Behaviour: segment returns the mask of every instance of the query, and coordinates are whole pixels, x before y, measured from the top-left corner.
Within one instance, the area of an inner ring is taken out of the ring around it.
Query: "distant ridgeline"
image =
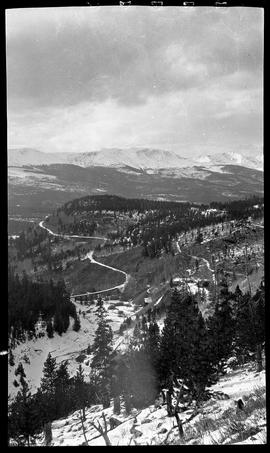
[[[202,204],[172,202],[141,199],[130,199],[112,195],[98,195],[79,198],[65,204],[54,213],[48,220],[49,224],[56,229],[58,233],[75,234],[102,235],[119,241],[120,245],[127,241],[133,245],[142,245],[146,256],[157,256],[163,250],[168,253],[172,251],[171,242],[178,234],[194,228],[201,228],[219,222],[234,220],[262,217],[264,209],[263,198],[255,196],[246,199],[227,202],[212,202],[208,205]],[[154,240],[154,247],[150,246]]]
[[[237,216],[242,218],[257,213],[258,217],[263,209],[264,198],[255,196],[249,198],[227,202],[218,202],[214,201],[209,204],[201,204],[186,202],[178,202],[125,198],[113,195],[90,195],[67,202],[60,208],[56,212],[56,217],[63,213],[69,216],[79,214],[91,213],[96,211],[100,213],[103,211],[113,212],[132,213],[136,212],[141,213],[156,211],[161,217],[170,213],[175,215],[178,214],[188,214],[189,208],[196,208],[199,213],[209,209],[216,209],[220,211],[226,211],[228,217]]]

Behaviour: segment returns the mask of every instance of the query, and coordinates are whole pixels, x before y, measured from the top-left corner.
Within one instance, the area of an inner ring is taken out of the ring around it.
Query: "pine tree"
[[[255,319],[256,341],[256,351],[257,371],[261,371],[263,369],[262,358],[262,349],[265,342],[265,321],[266,317],[265,302],[265,292],[264,287],[265,286],[261,285],[253,297],[254,308],[255,312]]]
[[[124,401],[126,413],[129,414],[132,407],[131,402],[131,392],[129,376],[130,375],[129,370],[128,361],[126,355],[125,356],[121,356],[114,367],[113,376],[115,375],[116,377],[112,379],[112,396],[115,397],[122,395]]]
[[[73,328],[74,331],[77,332],[80,330],[81,326],[80,320],[78,316],[76,316],[74,321]]]
[[[201,398],[206,386],[213,383],[215,370],[209,350],[210,340],[204,321],[193,296],[182,291],[181,293],[175,290],[172,296],[172,300],[165,323],[161,340],[160,369],[160,385],[168,388],[171,383],[171,376],[173,375],[175,379],[181,379],[195,398]]]
[[[134,348],[135,349],[141,349],[142,346],[145,345],[145,342],[148,336],[148,328],[146,322],[143,322],[141,327],[140,329],[140,325],[138,322],[135,326],[133,331],[133,335],[130,341],[130,347]]]
[[[171,373],[171,370],[176,368],[176,336],[174,319],[172,307],[171,306],[169,312],[164,322],[164,327],[162,331],[160,345],[160,355],[158,367],[159,369],[159,378],[160,388],[164,387],[168,387]],[[175,292],[174,295],[175,298]]]
[[[130,400],[135,407],[139,408],[144,407],[154,402],[154,400],[158,392],[158,385],[156,372],[150,360],[150,357],[148,352],[143,345],[140,349],[131,347],[126,355],[127,365],[127,377],[129,385],[129,390]]]
[[[158,333],[158,326],[150,323],[150,332],[145,322],[140,330],[138,322],[134,329],[133,337],[130,342],[128,349],[123,359],[122,366],[119,368],[117,377],[118,390],[123,396],[127,412],[131,410],[131,404],[138,408],[143,407],[153,402],[158,392],[158,383],[157,368],[158,356],[157,358],[159,344]],[[119,401],[117,401],[115,406],[119,405]]]
[[[69,362],[65,361],[61,363],[56,371],[55,384],[55,394],[54,399],[55,397],[56,417],[60,417],[68,413],[70,407],[72,402],[70,390],[70,378],[68,370],[68,363]]]
[[[61,314],[59,309],[58,309],[55,314],[54,317],[54,330],[61,336],[64,331],[64,321]]]
[[[21,436],[23,440],[23,444],[27,443],[27,446],[30,446],[30,436],[34,436],[37,430],[40,426],[39,421],[36,416],[33,400],[29,387],[25,379],[26,376],[23,367],[21,363],[21,364],[18,374],[20,374],[20,381],[21,387],[12,403],[9,408],[8,426],[9,434],[9,438],[16,439],[19,445]]]
[[[53,338],[54,334],[54,331],[51,319],[47,322],[46,332],[47,331],[48,338]]]
[[[56,402],[55,400],[56,386],[57,370],[56,359],[52,357],[50,353],[49,353],[43,367],[43,376],[41,380],[41,384],[38,390],[38,394],[39,398],[38,401],[41,413],[41,418],[44,423],[51,421],[55,418],[56,414]]]
[[[90,387],[85,381],[84,379],[84,375],[82,365],[80,364],[77,370],[76,377],[75,375],[74,382],[74,394],[76,403],[78,407],[78,408],[82,410],[83,420],[85,420],[85,409],[91,400]]]
[[[111,369],[112,361],[111,363],[112,344],[113,334],[111,326],[106,322],[106,310],[100,302],[96,312],[98,319],[98,326],[95,335],[94,343],[92,347],[93,357],[91,364],[91,374],[90,379],[96,386],[104,408],[108,407],[110,403],[110,387]]]
[[[245,356],[248,356],[249,352],[254,353],[256,357],[258,371],[261,371],[262,367],[262,347],[265,341],[265,297],[264,290],[259,289],[253,297],[248,293],[243,295],[239,302],[237,307],[236,324],[236,343],[239,353]]]
[[[230,295],[227,286],[221,290],[218,302],[216,304],[213,316],[208,320],[209,332],[211,339],[211,350],[213,362],[217,365],[217,370],[218,372],[223,370],[224,366],[232,351],[233,347],[233,341],[235,333],[234,321],[230,301]]]
[[[40,387],[42,392],[50,393],[54,392],[57,374],[57,370],[56,359],[51,357],[51,353],[49,353],[43,367],[43,376],[41,381],[41,385]]]
[[[146,349],[149,355],[150,361],[152,365],[156,372],[158,372],[158,368],[160,353],[160,334],[159,327],[157,323],[158,322],[151,322],[149,325],[147,338],[146,345]]]
[[[120,404],[120,397],[121,391],[119,375],[118,369],[115,369],[115,366],[114,368],[111,381],[111,392],[113,399],[113,412],[116,414],[120,414],[121,407]]]

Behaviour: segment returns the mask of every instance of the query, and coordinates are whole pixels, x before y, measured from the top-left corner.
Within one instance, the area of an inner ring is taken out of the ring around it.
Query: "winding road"
[[[112,291],[118,289],[123,290],[129,281],[130,275],[125,272],[121,270],[97,261],[93,257],[94,251],[92,250],[86,254],[86,256],[81,260],[89,259],[91,263],[101,266],[116,272],[122,273],[125,277],[125,282],[119,285],[102,290],[93,292],[89,292],[78,294],[74,294],[70,296],[72,297],[87,296],[91,295],[95,295]],[[60,236],[67,239],[77,238],[86,239],[100,239],[105,241],[109,240],[105,237],[91,236],[69,235],[66,235],[55,233],[44,225],[44,220],[39,223],[40,227],[48,231],[48,233],[54,236]]]

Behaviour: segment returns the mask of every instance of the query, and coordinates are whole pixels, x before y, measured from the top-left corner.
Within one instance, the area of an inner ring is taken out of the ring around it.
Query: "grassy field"
[[[38,268],[38,272],[34,272],[32,262],[30,259],[26,259],[17,263],[16,271],[20,276],[24,270],[35,279],[39,279],[40,277],[44,280],[50,280],[57,281],[63,278],[69,291],[74,294],[102,290],[122,284],[125,280],[125,275],[89,262],[89,260],[75,260],[69,263],[69,265],[66,269],[55,271],[56,270],[49,271],[46,265]]]
[[[61,239],[59,243],[53,244],[53,246],[52,250],[55,255],[59,254],[62,251],[66,252],[67,250],[72,251],[76,248],[80,248],[80,253],[85,253],[85,254],[91,250],[93,250],[98,244],[102,244],[103,242],[102,240],[96,239],[85,239],[83,240],[78,238],[74,238],[72,239]]]
[[[122,284],[125,280],[125,276],[122,274],[114,271],[89,262],[87,261],[81,268],[81,263],[76,262],[73,269],[66,270],[64,277],[70,290],[74,293],[77,293],[89,291],[96,291],[105,289]]]
[[[103,290],[124,283],[125,279],[124,275],[114,271],[89,262],[89,260],[80,261],[76,260],[65,270],[56,272],[46,272],[43,274],[43,278],[57,280],[63,277],[69,291],[73,294]]]
[[[8,219],[8,234],[11,235],[19,235],[22,231],[26,231],[28,228],[33,226],[33,222],[31,221],[20,219],[16,220],[12,219]]]

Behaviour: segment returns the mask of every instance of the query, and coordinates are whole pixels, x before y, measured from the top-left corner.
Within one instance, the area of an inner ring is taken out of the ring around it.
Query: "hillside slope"
[[[132,410],[131,415],[126,415],[122,406],[120,415],[113,415],[112,407],[102,410],[102,406],[94,406],[86,410],[85,433],[89,446],[96,446],[105,445],[104,440],[90,423],[99,421],[102,423],[102,413],[104,413],[108,423],[112,416],[120,426],[108,430],[108,436],[113,446],[122,445],[200,445],[231,444],[262,444],[266,442],[265,380],[265,370],[258,374],[250,367],[229,371],[211,390],[226,393],[228,399],[219,399],[214,397],[202,405],[197,414],[191,421],[183,425],[185,437],[180,441],[176,422],[174,417],[168,417],[166,407],[161,405],[153,405],[141,410]],[[86,445],[80,419],[80,415],[78,410],[64,419],[58,420],[52,423],[53,446],[71,446]],[[235,400],[242,398],[245,404],[245,412],[239,414],[236,410]],[[182,421],[188,420],[193,413],[192,407],[181,415]],[[37,445],[42,445],[43,439],[42,434],[37,441]]]

